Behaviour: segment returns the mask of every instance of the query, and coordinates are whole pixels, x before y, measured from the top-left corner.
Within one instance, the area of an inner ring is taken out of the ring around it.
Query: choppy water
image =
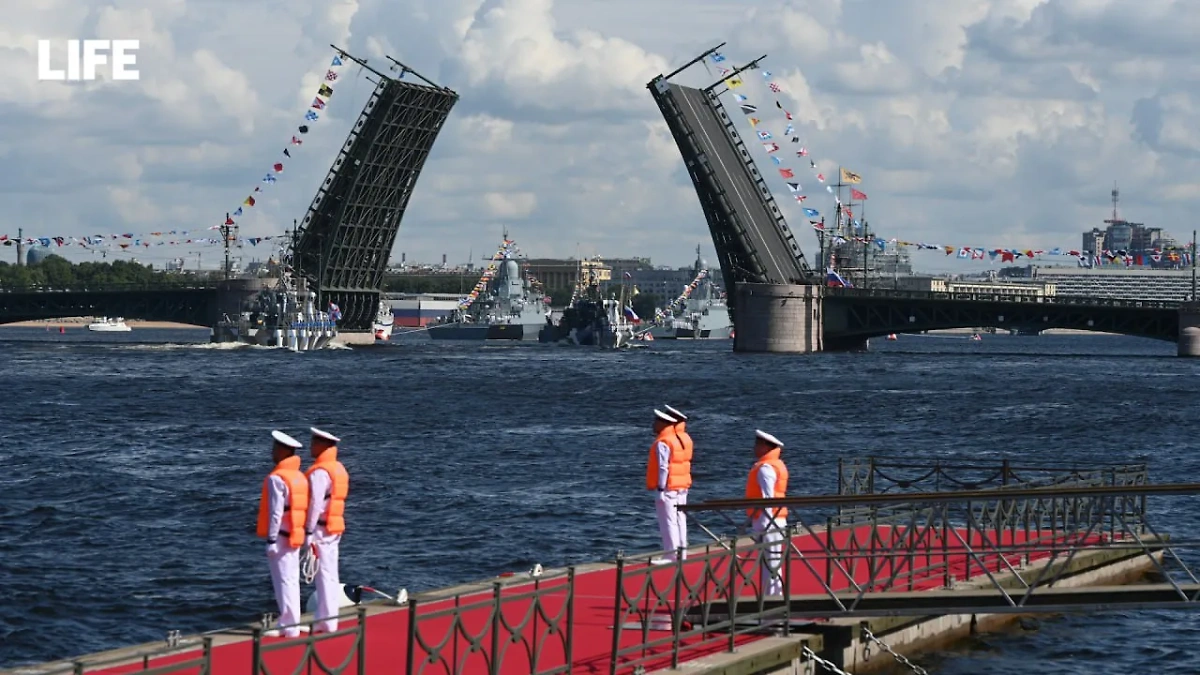
[[[261,481],[269,466],[267,433],[277,427],[300,435],[312,423],[342,435],[342,458],[354,477],[347,536],[341,553],[343,581],[412,590],[475,580],[503,571],[587,561],[658,545],[652,507],[642,488],[650,409],[667,402],[690,413],[697,454],[692,501],[740,494],[754,427],[764,428],[786,440],[793,493],[834,491],[836,459],[873,453],[1105,462],[1144,455],[1159,479],[1191,480],[1200,464],[1196,449],[1200,363],[1175,358],[1173,344],[1105,336],[989,337],[979,344],[958,338],[904,337],[869,354],[800,356],[731,355],[728,343],[655,343],[647,350],[613,353],[538,345],[491,346],[407,340],[383,347],[300,354],[179,344],[206,339],[207,332],[140,331],[105,336],[0,328],[0,595],[0,667],[57,658],[245,621],[274,608],[261,546],[252,533]],[[930,662],[938,673],[1128,673],[1193,673],[1200,669],[1189,645],[1200,629],[1200,616],[1144,612],[1041,621],[1039,630],[991,636]],[[1163,526],[1179,533],[1200,524],[1200,502],[1151,500]]]

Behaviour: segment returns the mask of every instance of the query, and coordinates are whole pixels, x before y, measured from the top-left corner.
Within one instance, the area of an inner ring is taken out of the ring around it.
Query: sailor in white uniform
[[[343,509],[348,488],[348,476],[344,467],[337,459],[339,438],[315,427],[311,428],[313,465],[307,470],[310,500],[305,530],[319,566],[313,579],[315,603],[313,633],[336,632],[338,625],[338,613],[345,597],[339,578],[339,548],[345,525]],[[341,504],[335,511],[330,508],[335,499]],[[341,475],[338,480],[332,474]]]
[[[302,631],[307,632],[307,627],[296,626],[301,616],[299,566],[300,548],[291,545],[288,538],[293,525],[285,517],[290,508],[291,492],[288,482],[283,475],[273,472],[267,479],[264,486],[265,500],[260,506],[258,531],[260,536],[267,539],[267,554],[271,578],[279,612],[277,625],[291,627],[283,629],[282,637],[298,637]],[[272,456],[279,470],[285,470],[302,480],[299,470],[299,458],[294,454],[303,445],[291,436],[280,431],[273,431]],[[282,634],[278,628],[265,632],[267,637],[277,637]]]
[[[787,508],[754,509],[751,514],[751,528],[756,539],[767,546],[760,554],[763,563],[761,567],[761,583],[764,596],[781,596],[784,592],[781,566],[784,531],[787,525]],[[786,496],[788,471],[779,456],[784,444],[768,432],[756,430],[756,440],[754,449],[757,461],[751,470],[746,488],[747,499],[781,498]]]

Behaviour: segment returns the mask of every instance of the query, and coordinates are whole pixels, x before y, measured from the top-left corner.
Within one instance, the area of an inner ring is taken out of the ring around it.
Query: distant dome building
[[[49,248],[41,246],[35,246],[28,249],[26,256],[26,264],[31,266],[40,263],[51,255]]]

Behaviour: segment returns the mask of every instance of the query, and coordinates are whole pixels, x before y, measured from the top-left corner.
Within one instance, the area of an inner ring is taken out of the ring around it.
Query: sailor
[[[314,579],[315,593],[318,597],[314,614],[314,633],[337,631],[337,619],[343,594],[339,579],[338,560],[340,539],[345,530],[344,510],[349,488],[348,472],[337,459],[339,438],[313,426],[311,451],[314,463],[307,472],[310,499],[306,527],[306,534],[313,547],[318,565]]]
[[[652,560],[653,564],[667,564],[676,560],[677,550],[686,544],[681,535],[685,533],[678,522],[682,515],[677,509],[677,500],[692,484],[690,453],[685,451],[674,429],[679,420],[664,412],[654,409],[654,429],[656,437],[650,448],[646,477],[646,489],[656,491],[656,513],[661,537],[666,556]]]
[[[746,509],[751,521],[752,529],[759,544],[766,544],[765,548],[761,549],[760,558],[764,563],[761,568],[762,590],[764,596],[782,596],[783,584],[781,565],[783,541],[787,515],[786,507],[763,509]],[[757,460],[750,471],[745,490],[745,498],[750,499],[782,498],[786,496],[789,471],[779,456],[784,445],[775,436],[757,429],[754,450]]]
[[[684,413],[668,405],[664,405],[664,411],[679,421],[674,426],[674,431],[681,444],[683,452],[681,457],[685,457],[689,467],[689,478],[690,476],[690,465],[693,458],[693,443],[692,439],[686,430],[686,422],[688,418]],[[677,511],[678,540],[684,548],[685,558],[688,544],[686,513]],[[689,487],[677,491],[675,502],[676,506],[687,504],[690,487],[690,480]]]
[[[297,637],[302,629],[298,625],[301,613],[299,580],[300,552],[305,540],[305,524],[309,493],[308,482],[300,469],[300,457],[295,453],[303,444],[281,431],[273,431],[272,458],[276,465],[263,483],[256,535],[267,540],[267,554],[275,596],[279,610],[278,625],[283,627],[283,637]],[[278,636],[280,630],[273,630],[267,635]]]

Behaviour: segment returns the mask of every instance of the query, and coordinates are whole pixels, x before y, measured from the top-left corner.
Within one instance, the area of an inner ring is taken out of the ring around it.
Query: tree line
[[[80,290],[130,286],[149,287],[168,287],[191,284],[208,280],[208,276],[165,274],[152,266],[130,261],[119,260],[111,262],[87,262],[75,264],[60,256],[52,255],[36,263],[22,266],[0,261],[0,289],[17,290]]]

